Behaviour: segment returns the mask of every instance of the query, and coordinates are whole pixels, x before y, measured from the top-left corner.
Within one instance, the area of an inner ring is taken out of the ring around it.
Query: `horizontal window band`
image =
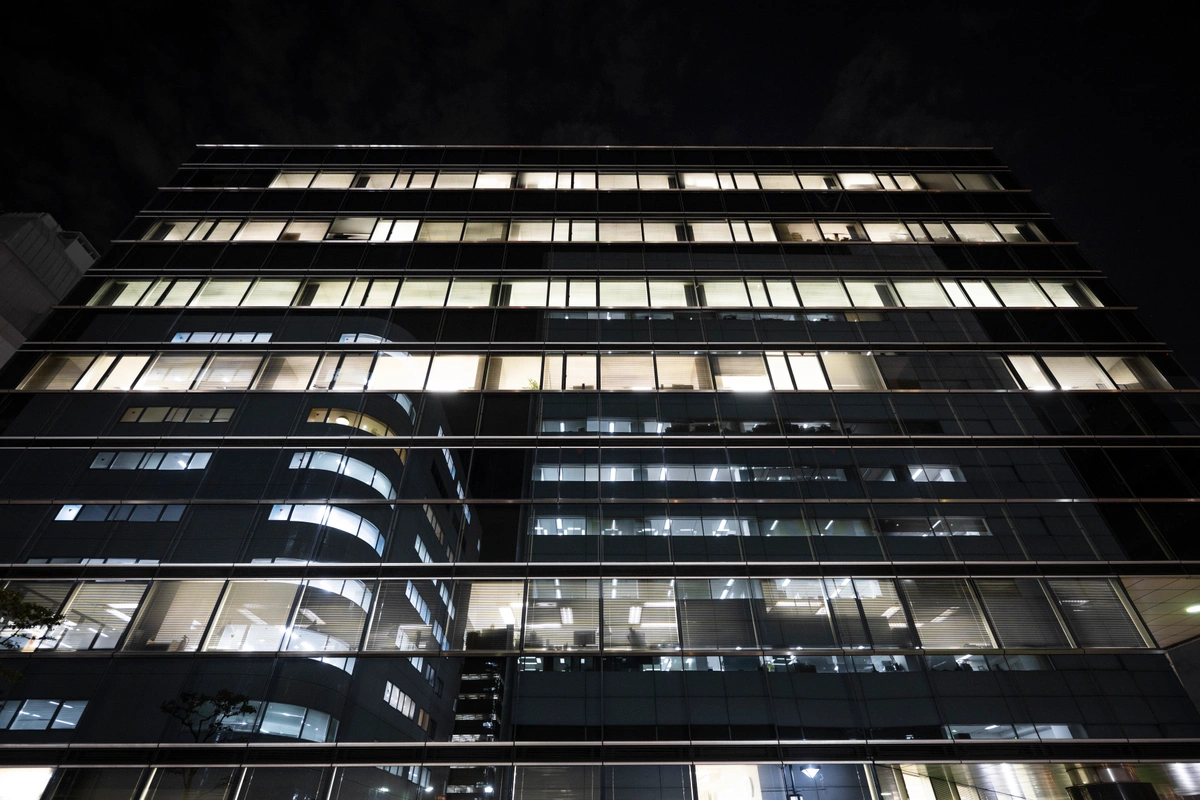
[[[927,355],[869,351],[785,350],[624,351],[618,350],[484,353],[455,350],[432,351],[396,349],[360,352],[209,352],[201,351],[102,352],[58,351],[43,355],[17,387],[18,391],[59,390],[141,392],[317,391],[332,392],[466,392],[483,390],[548,393],[601,391],[666,392],[725,392],[762,395],[772,392],[873,392],[899,389],[1075,391],[1159,390],[1173,388],[1147,355],[1133,354],[1085,354],[1008,352],[1004,354],[933,353]],[[407,395],[396,394],[397,403],[412,405]]]
[[[403,744],[387,743],[291,744],[239,743],[233,750],[227,745],[157,743],[144,745],[97,744],[25,745],[0,749],[0,764],[7,766],[154,766],[168,769],[181,764],[199,766],[375,766],[379,764],[422,764],[426,766],[472,766],[564,764],[733,763],[772,763],[875,762],[881,764],[915,764],[934,757],[939,762],[990,763],[1008,761],[1086,762],[1093,759],[1114,762],[1194,761],[1196,744],[1191,740],[1138,739],[1006,740],[864,740],[666,741],[626,742],[492,742]]]
[[[717,572],[704,578],[543,578],[491,580],[460,577],[450,581],[352,578],[150,581],[91,580],[71,585],[38,581],[11,582],[5,587],[61,619],[44,630],[25,626],[11,633],[9,648],[22,653],[71,652],[273,653],[283,651],[323,658],[368,651],[446,657],[470,653],[553,653],[592,656],[652,652],[668,656],[715,651],[733,655],[834,651],[840,655],[865,650],[960,652],[1115,650],[1148,650],[1157,646],[1137,620],[1121,582],[1108,578],[892,578],[838,575],[824,578],[745,578]]]
[[[262,216],[160,217],[139,241],[224,242],[326,241],[392,242],[487,242],[656,244],[669,243],[733,244],[738,243],[908,243],[912,244],[967,243],[995,244],[1051,241],[1036,222],[1054,232],[1046,215],[1028,214],[989,218],[967,215],[947,221],[945,214],[936,220],[914,218],[905,220],[813,218],[792,221],[774,216],[737,219],[694,217],[683,212],[674,219],[638,219],[634,213],[623,219],[610,217],[519,219],[510,218],[454,218],[432,219],[419,214],[406,218],[367,216],[300,217],[286,212]]]
[[[745,578],[831,578],[835,577],[924,578],[971,577],[1048,578],[1059,577],[1112,578],[1124,576],[1193,576],[1200,561],[1140,562],[1053,561],[1011,562],[959,561],[921,562],[840,561],[836,562],[706,562],[460,562],[453,564],[392,563],[383,565],[306,562],[299,564],[201,564],[177,563],[103,565],[14,563],[6,565],[9,580],[145,579],[222,581],[229,579],[339,579],[508,580],[568,578],[575,579],[634,579],[709,578],[716,574],[736,574]]]
[[[991,171],[966,170],[950,171],[889,170],[882,172],[870,169],[822,171],[735,169],[581,169],[486,169],[450,168],[356,169],[334,168],[285,169],[277,172],[267,189],[388,190],[492,190],[627,191],[656,192],[679,190],[688,191],[792,191],[967,192],[1002,192],[1006,189]]]
[[[1053,276],[1034,279],[1026,273],[1011,277],[902,276],[818,276],[719,274],[655,278],[638,275],[574,276],[554,272],[548,277],[524,277],[460,273],[452,277],[380,276],[337,277],[279,276],[132,277],[105,281],[90,299],[87,306],[145,308],[393,308],[551,308],[551,319],[589,313],[619,313],[614,309],[631,309],[634,314],[681,313],[695,309],[723,309],[722,313],[753,309],[809,323],[838,321],[838,315],[827,317],[832,309],[858,309],[857,321],[875,321],[885,309],[1099,308],[1105,306],[1083,280]]]

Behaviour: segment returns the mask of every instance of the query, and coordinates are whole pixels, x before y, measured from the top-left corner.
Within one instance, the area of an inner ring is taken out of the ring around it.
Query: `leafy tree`
[[[161,703],[160,710],[181,722],[196,743],[220,740],[221,734],[232,729],[228,722],[230,718],[256,713],[257,708],[249,703],[249,696],[224,689],[220,689],[213,695],[183,690],[178,697]]]
[[[34,602],[26,600],[24,594],[18,590],[9,588],[0,588],[0,649],[14,650],[21,649],[25,643],[49,638],[49,630],[62,623],[64,617]],[[14,683],[22,680],[23,675],[20,671],[0,665],[0,681]]]
[[[225,732],[233,730],[230,720],[245,715],[257,713],[257,708],[248,701],[250,696],[225,689],[219,689],[213,694],[190,691],[181,691],[178,697],[164,702],[159,706],[162,712],[181,722],[196,743],[217,742]],[[192,798],[195,780],[204,768],[187,767],[169,770],[181,775],[184,798]],[[215,785],[196,793],[197,798],[216,792],[223,793],[228,781],[228,777],[221,777]]]

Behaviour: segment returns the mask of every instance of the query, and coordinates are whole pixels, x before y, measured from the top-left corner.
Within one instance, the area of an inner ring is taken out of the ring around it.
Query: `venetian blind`
[[[732,649],[756,646],[748,582],[744,580],[682,580],[677,582],[683,643],[684,649]]]
[[[982,614],[966,582],[960,579],[924,579],[901,581],[923,647],[938,649],[991,648],[995,646]]]
[[[214,610],[224,584],[219,581],[167,581],[155,581],[128,635],[125,650],[138,650],[174,652],[192,652],[198,649],[208,621]]]
[[[987,579],[974,582],[1002,647],[1069,647],[1069,641],[1039,581],[1035,579]]]
[[[1147,645],[1112,582],[1104,579],[1056,579],[1047,581],[1059,605],[1061,613],[1072,633],[1079,647],[1143,647]]]

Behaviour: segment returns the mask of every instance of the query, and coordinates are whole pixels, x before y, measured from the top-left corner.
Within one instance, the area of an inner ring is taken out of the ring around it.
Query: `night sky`
[[[1094,4],[1012,4],[830,3],[818,4],[563,2],[379,3],[26,4],[5,9],[0,162],[0,207],[7,211],[49,211],[68,229],[80,229],[102,250],[197,143],[900,145],[990,145],[1128,299],[1193,372],[1200,376],[1200,335],[1196,328],[1199,279],[1188,236],[1195,233],[1193,187],[1200,183],[1194,116],[1197,41],[1178,5],[1121,4],[1101,13]]]

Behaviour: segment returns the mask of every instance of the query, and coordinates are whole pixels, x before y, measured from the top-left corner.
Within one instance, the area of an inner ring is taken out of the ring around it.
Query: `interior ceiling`
[[[1200,613],[1189,613],[1185,610],[1190,606],[1200,606],[1200,577],[1148,577],[1134,576],[1121,579],[1131,599],[1159,646],[1169,647],[1200,636]]]
[[[961,786],[974,787],[981,798],[990,793],[998,800],[1070,800],[1067,788],[1072,784],[1067,772],[1069,764],[1033,763],[993,763],[989,764],[929,764],[903,765],[899,767],[902,772],[950,781]],[[1200,796],[1200,763],[1133,764],[1140,779],[1153,784],[1163,798]]]

